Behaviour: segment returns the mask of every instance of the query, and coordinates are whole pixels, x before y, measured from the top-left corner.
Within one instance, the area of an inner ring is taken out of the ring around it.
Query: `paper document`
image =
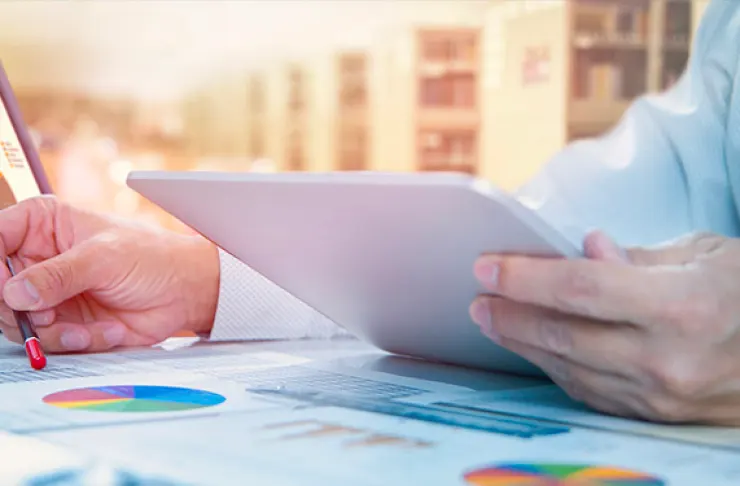
[[[93,453],[105,442],[105,456],[125,466],[135,466],[148,473],[192,481],[198,484],[238,485],[249,484],[271,485],[300,484],[306,486],[349,485],[405,485],[412,484],[478,486],[493,484],[493,478],[522,479],[516,468],[528,471],[532,478],[531,484],[588,484],[594,486],[621,484],[617,480],[631,477],[640,486],[736,486],[740,468],[737,454],[690,445],[574,428],[561,433],[526,436],[473,430],[396,416],[330,406],[285,407],[253,412],[205,417],[195,417],[184,426],[181,422],[165,421],[142,424],[136,423],[123,427],[109,426],[39,434],[44,439],[74,446]],[[582,479],[592,477],[593,482],[578,482],[578,473]]]
[[[572,400],[558,387],[553,384],[534,388],[493,392],[468,392],[457,396],[451,395],[433,400],[434,404],[451,410],[486,411],[501,413],[515,417],[545,420],[554,424],[566,424],[630,434],[681,441],[734,450],[740,452],[740,427],[671,426],[621,418],[600,413]]]
[[[3,484],[13,484],[23,486],[68,486],[77,485],[114,486],[144,484],[152,486],[170,486],[175,484],[171,481],[154,477],[93,460],[89,457],[66,448],[59,447],[37,439],[0,432],[0,449],[3,455],[0,465],[0,477]]]
[[[304,363],[306,359],[273,352],[244,353],[244,347],[236,346],[218,347],[194,347],[170,351],[155,349],[118,353],[70,356],[52,356],[45,371],[31,370],[23,357],[0,359],[0,430],[28,433],[104,424],[157,420],[171,418],[165,412],[178,412],[170,415],[179,418],[196,415],[260,409],[271,406],[266,400],[249,400],[237,382],[218,377]],[[116,408],[135,410],[139,413],[81,413],[82,410],[103,411]],[[217,404],[201,403],[206,393],[228,398]],[[136,390],[147,398],[132,396]],[[146,405],[152,409],[146,414]]]
[[[45,372],[29,371],[22,355],[0,357],[0,429],[32,435],[55,444],[71,446],[93,458],[143,474],[199,484],[284,484],[335,485],[454,484],[464,486],[482,486],[497,478],[529,474],[533,484],[574,484],[585,478],[615,479],[629,477],[642,486],[736,486],[740,471],[740,455],[731,439],[669,441],[664,433],[642,433],[640,427],[654,426],[606,417],[578,406],[545,380],[476,371],[387,355],[353,344],[296,342],[196,346],[172,350],[154,349],[96,355],[54,356]],[[727,439],[735,430],[725,429]]]

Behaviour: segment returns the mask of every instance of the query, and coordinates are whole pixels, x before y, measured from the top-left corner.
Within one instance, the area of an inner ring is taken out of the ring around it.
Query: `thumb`
[[[649,248],[634,248],[627,251],[630,260],[637,265],[653,266],[664,265],[684,265],[694,261],[702,255],[708,255],[721,246],[725,239],[721,236],[709,233],[697,233],[680,237]]]
[[[595,231],[587,235],[584,241],[584,252],[588,258],[611,261],[619,261],[639,266],[684,265],[695,260],[699,254],[709,254],[721,245],[725,239],[717,235],[705,233],[686,235],[659,245],[645,248],[640,247],[622,248],[609,237],[600,231]]]
[[[15,310],[34,311],[52,308],[65,301],[97,285],[95,278],[95,248],[87,242],[85,242],[55,257],[33,265],[25,269],[7,282],[3,290],[3,298],[7,305]]]
[[[630,262],[628,252],[617,244],[614,240],[601,231],[595,231],[590,233],[585,237],[583,245],[585,256],[590,259],[607,261],[628,263]]]

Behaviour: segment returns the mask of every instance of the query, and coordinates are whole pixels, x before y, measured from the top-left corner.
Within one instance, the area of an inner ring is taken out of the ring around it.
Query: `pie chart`
[[[668,486],[665,482],[657,478],[639,472],[605,466],[598,466],[563,464],[503,464],[477,469],[467,473],[463,476],[467,484],[475,486]]]
[[[104,386],[73,389],[57,392],[44,397],[43,402],[52,406],[65,409],[95,412],[130,413],[151,413],[174,412],[206,408],[218,405],[226,401],[224,396],[214,393],[197,389],[163,386],[139,385],[122,385],[118,386]]]

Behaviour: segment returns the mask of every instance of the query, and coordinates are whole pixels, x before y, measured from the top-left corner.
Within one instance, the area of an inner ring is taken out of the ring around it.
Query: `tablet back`
[[[578,252],[569,242],[518,203],[469,177],[447,174],[397,174],[355,173],[315,174],[268,174],[132,172],[128,185],[330,319],[385,351],[467,366],[539,375],[538,369],[486,339],[468,315],[469,305],[481,290],[472,273],[475,259],[484,252],[511,252],[551,256],[575,256]]]

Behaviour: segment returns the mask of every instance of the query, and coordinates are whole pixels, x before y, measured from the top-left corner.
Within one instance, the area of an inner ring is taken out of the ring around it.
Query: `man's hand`
[[[475,275],[492,294],[479,297],[471,306],[471,314],[485,335],[540,367],[573,398],[610,414],[662,422],[740,425],[740,240],[711,235],[696,235],[660,248],[622,250],[601,233],[592,233],[585,240],[586,259],[545,259],[498,255],[483,255],[476,264]]]
[[[120,346],[153,345],[182,330],[205,332],[211,328],[218,299],[219,275],[218,253],[214,246],[200,237],[182,235],[74,208],[51,197],[38,197],[0,211],[0,257],[12,256],[17,276],[11,279],[6,265],[0,265],[0,283],[4,304],[0,305],[0,327],[6,337],[18,343],[21,339],[10,309],[30,311],[44,348],[49,352],[96,352]]]

